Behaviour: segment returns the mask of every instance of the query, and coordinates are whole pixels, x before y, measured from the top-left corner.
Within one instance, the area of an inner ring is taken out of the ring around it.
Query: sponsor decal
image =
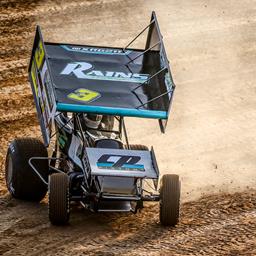
[[[43,45],[42,41],[39,41],[38,47],[35,53],[35,58],[38,70],[39,69],[42,67],[42,66],[45,54],[44,52]]]
[[[31,70],[31,74],[32,82],[34,89],[36,97],[38,96],[38,88],[36,76],[36,68],[34,60],[32,62]]]
[[[168,68],[164,76],[165,85],[168,92],[169,91],[168,95],[169,99],[171,99],[173,91],[173,89],[174,85],[172,80],[171,77],[169,70]],[[160,51],[160,62],[161,68],[167,67],[169,66],[169,62],[167,58],[164,56],[166,56],[164,48],[162,47]]]
[[[140,156],[119,155],[108,154],[104,154],[98,159],[96,164],[98,168],[103,169],[125,170],[134,171],[145,171],[144,166],[143,164],[138,164],[141,158]]]
[[[168,71],[165,75],[165,83],[167,90],[168,92],[169,90],[168,96],[170,100],[173,92],[173,84],[169,73]]]
[[[68,141],[68,139],[65,132],[63,130],[61,135],[60,133],[58,137],[58,142],[61,149],[64,149],[65,146],[67,141]]]
[[[130,73],[120,72],[110,71],[94,70],[93,65],[87,62],[73,62],[67,64],[60,74],[63,75],[75,75],[77,78],[82,79],[104,80],[127,82],[139,83],[143,83],[147,80],[149,76],[148,74]]]
[[[71,93],[67,95],[68,98],[73,100],[83,102],[87,102],[87,103],[97,99],[101,96],[100,93],[90,90],[84,88],[80,88]]]
[[[120,49],[107,48],[91,47],[81,47],[77,46],[61,45],[61,47],[68,51],[70,51],[82,53],[96,54],[113,55],[127,55],[131,53],[133,51],[129,50],[126,50],[124,51]]]

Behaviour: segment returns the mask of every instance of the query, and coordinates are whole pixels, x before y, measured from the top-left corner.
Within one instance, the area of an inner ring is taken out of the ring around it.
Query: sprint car
[[[7,187],[11,195],[18,199],[35,201],[40,202],[48,192],[49,218],[50,222],[55,225],[60,225],[68,223],[72,204],[79,204],[93,212],[136,212],[143,207],[143,202],[148,201],[159,202],[160,207],[159,214],[161,224],[175,226],[179,221],[180,198],[180,183],[179,176],[174,174],[163,175],[161,180],[154,150],[144,145],[130,144],[124,120],[125,117],[151,118],[158,120],[161,132],[165,132],[175,86],[171,74],[170,68],[156,16],[153,11],[149,25],[124,48],[68,44],[44,42],[40,28],[37,26],[28,73],[42,134],[42,140],[35,138],[16,138],[10,144],[7,152],[5,170]],[[147,37],[144,49],[136,49],[128,47],[147,30]]]

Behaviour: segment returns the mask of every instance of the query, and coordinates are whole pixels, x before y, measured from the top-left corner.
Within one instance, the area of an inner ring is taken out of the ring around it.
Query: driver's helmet
[[[94,129],[98,129],[102,120],[103,115],[91,114],[83,114],[83,118],[85,126],[88,128]]]

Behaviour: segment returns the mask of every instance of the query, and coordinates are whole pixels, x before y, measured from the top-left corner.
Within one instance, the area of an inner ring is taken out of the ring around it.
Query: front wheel
[[[69,219],[70,208],[69,201],[70,203],[69,196],[69,178],[67,174],[63,173],[55,173],[50,176],[49,181],[49,218],[50,222],[54,225],[63,225],[68,223]]]
[[[180,185],[179,176],[177,175],[173,175],[167,174],[169,175],[164,175],[162,178],[162,183],[160,189],[160,221],[162,225],[167,226],[174,226],[178,223],[179,219],[180,201]]]

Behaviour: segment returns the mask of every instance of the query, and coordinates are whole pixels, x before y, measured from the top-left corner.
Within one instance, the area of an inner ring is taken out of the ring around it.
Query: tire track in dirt
[[[0,21],[0,56],[1,60],[0,71],[0,170],[0,216],[0,255],[127,255],[256,255],[256,191],[248,191],[243,193],[214,195],[206,197],[196,201],[184,203],[181,210],[181,220],[178,226],[174,228],[165,228],[160,225],[158,219],[158,206],[147,204],[144,210],[136,215],[108,214],[93,214],[74,207],[71,217],[71,225],[64,227],[54,227],[49,224],[47,213],[47,198],[40,204],[34,204],[11,199],[6,193],[4,178],[4,160],[8,143],[15,137],[26,136],[41,137],[27,75],[27,66],[29,61],[36,20],[42,20],[42,24],[51,30],[55,27],[61,27],[66,21],[73,29],[79,22],[79,18],[85,13],[96,9],[98,13],[102,13],[101,20],[111,18],[112,12],[101,12],[101,9],[106,7],[118,16],[124,2],[112,1],[71,1],[62,0],[54,3],[31,0],[12,0],[8,1],[2,0],[0,4],[2,11]],[[93,24],[98,21],[90,15],[86,22]],[[239,104],[239,99],[230,97],[230,102],[236,100]],[[254,112],[248,112],[249,117],[254,117]],[[233,119],[229,119],[230,124],[233,125]],[[63,20],[63,16],[72,18]],[[215,150],[214,145],[208,145]],[[234,125],[235,129],[241,129]]]
[[[3,220],[0,225],[0,251],[5,252],[4,255],[11,255],[15,253],[22,255],[67,255],[77,253],[76,255],[150,255],[171,255],[254,255],[256,246],[256,191],[242,193],[207,196],[196,201],[183,204],[180,223],[174,228],[163,228],[158,221],[158,206],[147,205],[143,211],[137,215],[107,214],[94,214],[81,210],[73,208],[71,224],[65,227],[55,227],[48,224],[47,213],[47,206],[43,203],[37,206],[31,203],[25,203],[11,199],[7,196],[0,198],[0,210]],[[30,236],[38,236],[37,242]],[[11,237],[11,245],[6,238]],[[49,245],[49,237],[51,237],[51,242]]]
[[[0,77],[0,86],[1,84],[0,90],[1,90],[5,87],[13,87],[11,86],[16,87],[18,85],[24,84],[23,85],[24,88],[28,87],[28,78],[27,74],[24,73],[23,75],[19,75],[13,74],[13,76],[11,77],[9,77],[3,80],[2,81]]]
[[[6,67],[2,67],[0,71],[0,80],[1,86],[0,88],[2,88],[2,83],[3,85],[4,88],[5,81],[12,77],[12,79],[15,79],[15,77],[23,76],[26,74],[27,76],[27,64],[20,62],[17,63],[7,64]]]
[[[20,114],[20,108],[24,107],[29,109],[30,110],[34,110],[34,106],[33,97],[30,91],[23,90],[22,92],[16,92],[18,91],[13,92],[3,93],[0,92],[0,105],[2,106],[0,110],[0,124],[2,119],[3,115],[5,120],[8,119],[8,116],[13,115],[13,116],[18,115],[14,113],[18,111],[19,111]]]

